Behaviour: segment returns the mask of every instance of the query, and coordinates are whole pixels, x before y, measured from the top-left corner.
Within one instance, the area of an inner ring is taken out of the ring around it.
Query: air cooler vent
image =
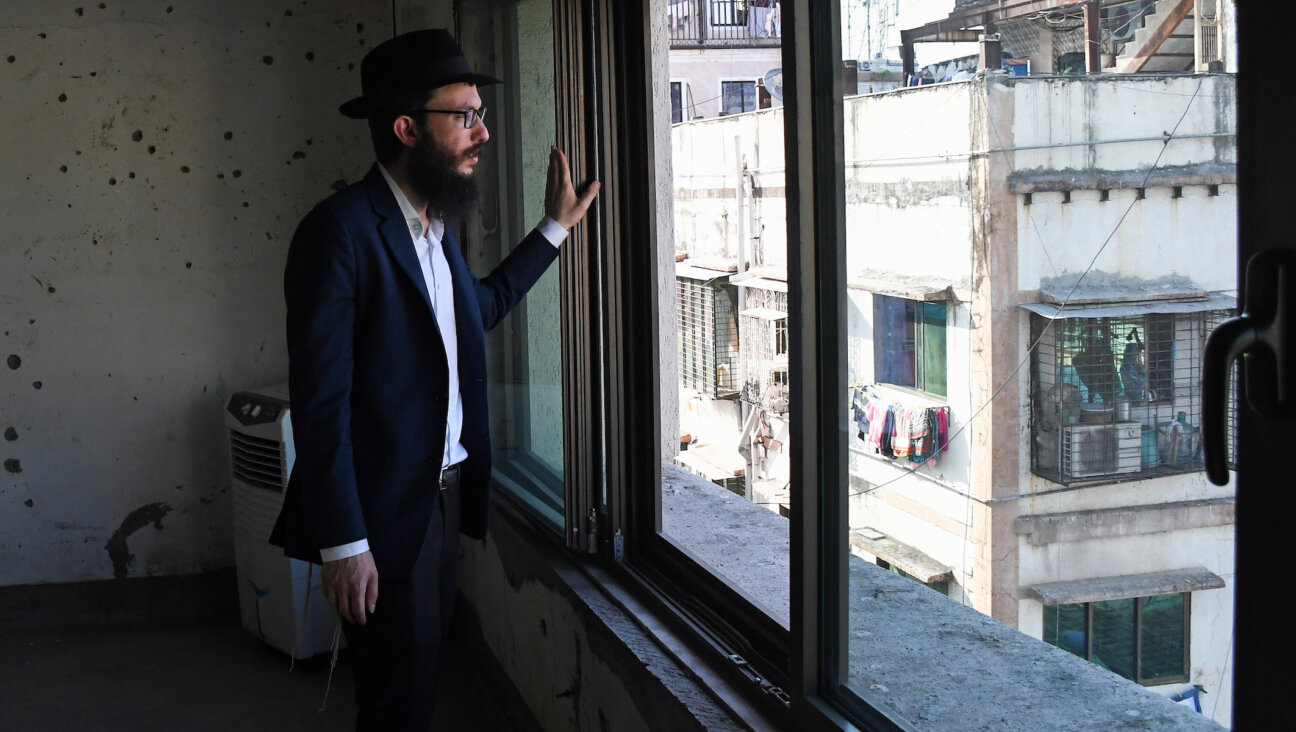
[[[283,443],[275,440],[256,437],[230,429],[230,447],[233,474],[238,478],[258,487],[281,492],[286,482],[287,460]]]

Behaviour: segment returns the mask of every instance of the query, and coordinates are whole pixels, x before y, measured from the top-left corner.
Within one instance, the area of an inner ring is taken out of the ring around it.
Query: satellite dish
[[[775,68],[767,72],[763,78],[763,83],[772,98],[778,101],[783,101],[782,78],[781,68]]]

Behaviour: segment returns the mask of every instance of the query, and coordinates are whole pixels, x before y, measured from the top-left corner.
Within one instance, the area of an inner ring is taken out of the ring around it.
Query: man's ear
[[[393,122],[393,133],[400,142],[406,147],[413,148],[417,142],[420,133],[417,124],[412,116],[408,115],[399,115]]]

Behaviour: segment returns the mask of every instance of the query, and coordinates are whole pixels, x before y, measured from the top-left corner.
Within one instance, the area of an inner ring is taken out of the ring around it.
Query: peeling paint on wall
[[[135,558],[129,551],[127,541],[130,535],[152,523],[155,529],[160,531],[164,528],[161,522],[163,517],[172,510],[169,505],[162,503],[153,503],[138,508],[127,516],[105,545],[113,567],[114,577],[120,579],[128,576],[130,566]]]

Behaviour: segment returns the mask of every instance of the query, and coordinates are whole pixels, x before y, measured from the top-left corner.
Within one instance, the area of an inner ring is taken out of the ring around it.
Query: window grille
[[[707,280],[677,275],[680,379],[682,387],[695,390],[710,398],[730,398],[736,395],[742,382],[737,315],[737,288],[724,277]]]
[[[1191,313],[1126,315],[1110,317],[1059,318],[1054,321],[1032,314],[1032,343],[1039,342],[1032,354],[1032,472],[1066,486],[1087,481],[1112,482],[1203,470],[1201,377],[1204,340],[1211,330],[1230,315],[1228,311],[1216,310]],[[1229,446],[1230,463],[1233,453],[1231,418]]]
[[[788,354],[787,347],[787,318],[771,318],[771,314],[777,311],[784,314],[788,312],[787,293],[757,288],[747,288],[744,313],[740,318],[741,359],[744,366],[745,380],[742,385],[742,400],[750,404],[771,408],[779,412],[786,411]]]

